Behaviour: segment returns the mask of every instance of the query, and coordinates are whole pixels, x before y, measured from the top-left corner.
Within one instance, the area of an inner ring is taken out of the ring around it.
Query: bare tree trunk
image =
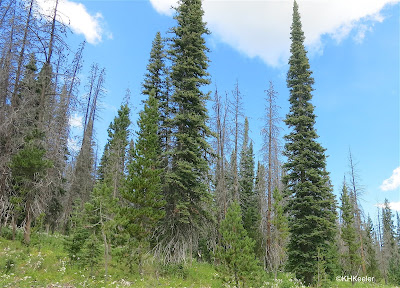
[[[0,22],[0,29],[3,25],[3,24],[5,17],[6,17],[8,12],[11,7],[11,6],[14,2],[15,5],[15,1],[9,1],[9,3],[7,7],[1,17]],[[0,8],[2,4],[2,1],[0,1]]]
[[[51,57],[52,55],[54,42],[55,34],[55,27],[57,14],[58,4],[59,0],[56,0],[55,6],[54,9],[54,15],[53,15],[51,31],[50,36],[48,53],[46,61],[46,62],[49,66],[51,62]]]
[[[266,91],[267,95],[266,99],[267,103],[266,108],[266,115],[265,119],[266,123],[262,131],[264,138],[264,144],[262,149],[264,153],[264,161],[266,161],[268,165],[267,184],[267,212],[266,219],[267,217],[266,244],[266,256],[268,264],[271,268],[272,256],[271,257],[272,246],[272,241],[271,239],[272,235],[271,226],[272,218],[271,214],[272,208],[272,199],[273,183],[275,178],[280,178],[272,174],[279,174],[279,162],[278,157],[279,151],[278,142],[279,144],[278,135],[279,129],[278,124],[280,119],[278,115],[278,107],[276,104],[276,100],[277,94],[274,89],[272,81],[269,81],[269,89]],[[278,186],[278,183],[274,184]]]
[[[366,275],[366,262],[364,250],[363,240],[362,229],[362,225],[360,211],[358,203],[358,196],[359,192],[357,188],[355,169],[355,166],[353,162],[351,151],[349,151],[350,170],[351,176],[351,182],[353,191],[354,199],[354,209],[356,216],[355,222],[357,231],[358,233],[360,244],[361,263],[363,274],[364,275]]]
[[[25,244],[29,245],[30,243],[31,228],[32,218],[32,214],[30,201],[27,201],[26,206],[26,212],[25,210],[26,215],[25,220],[24,239]]]
[[[215,103],[213,107],[215,115],[214,123],[216,135],[217,135],[216,142],[217,159],[215,176],[216,180],[216,193],[217,203],[218,207],[222,207],[222,210],[218,212],[218,227],[221,220],[225,218],[226,213],[228,204],[228,200],[227,189],[225,181],[225,157],[226,135],[226,131],[227,107],[227,103],[224,104],[216,88],[214,99],[214,103]]]
[[[233,168],[233,177],[234,195],[234,199],[239,202],[239,194],[238,171],[238,147],[240,128],[240,117],[243,117],[242,108],[241,95],[238,84],[238,80],[235,85],[235,89],[233,92],[233,103],[234,125],[235,125],[234,132],[234,150],[233,155],[234,159],[231,159],[232,164]]]
[[[16,217],[15,213],[13,213],[12,220],[12,238],[13,242],[15,240],[17,224],[16,226]]]
[[[267,212],[267,253],[266,258],[269,263],[271,259],[270,255],[271,249],[271,221],[272,199],[272,145],[272,128],[273,130],[272,123],[272,117],[268,117],[268,127],[269,125],[268,134],[268,185],[267,183],[268,189],[267,187],[268,195],[267,202],[268,207]],[[268,95],[269,113],[271,116],[272,114],[272,108],[273,104],[271,95]]]
[[[30,3],[29,9],[24,30],[24,35],[23,37],[21,49],[19,55],[16,74],[15,78],[14,89],[12,96],[12,100],[15,106],[16,99],[16,96],[19,90],[19,87],[20,77],[22,73],[23,61],[24,60],[26,44],[27,44],[28,31],[30,27],[30,24],[32,12],[34,0],[31,0]]]

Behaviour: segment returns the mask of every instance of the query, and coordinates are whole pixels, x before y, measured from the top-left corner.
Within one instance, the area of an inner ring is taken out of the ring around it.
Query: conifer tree
[[[114,121],[109,125],[108,132],[108,141],[105,147],[100,166],[102,180],[112,187],[112,194],[115,199],[118,195],[123,178],[125,169],[126,156],[128,143],[130,121],[129,116],[130,110],[127,103],[124,103],[118,111],[118,116],[114,118]]]
[[[86,220],[84,217],[84,211],[82,211],[80,203],[76,203],[75,208],[72,212],[71,219],[70,218],[71,224],[69,227],[68,234],[64,242],[64,249],[67,253],[69,258],[72,263],[78,263],[78,260],[82,258],[81,252],[86,240],[89,236],[89,232],[84,225]],[[81,201],[78,198],[77,202]]]
[[[366,269],[367,271],[367,275],[371,275],[371,277],[375,277],[377,279],[381,278],[380,277],[380,272],[377,259],[376,250],[376,246],[380,244],[379,243],[375,243],[376,235],[375,236],[374,226],[372,220],[368,214],[367,222],[365,226],[366,228],[365,243],[367,258],[367,265]]]
[[[382,225],[383,229],[382,250],[382,255],[384,260],[383,265],[384,274],[386,283],[399,284],[400,282],[400,276],[399,261],[398,257],[399,257],[398,251],[395,239],[395,235],[392,210],[391,212],[389,201],[385,198],[384,206],[382,209]]]
[[[251,142],[249,139],[249,125],[248,120],[249,119],[245,118],[245,124],[243,142],[242,149],[240,154],[239,173],[239,194],[241,207],[243,218],[243,223],[244,227],[247,231],[247,233],[253,240],[257,239],[258,225],[260,216],[258,206],[258,198],[254,188],[254,160],[253,147]]]
[[[137,248],[139,271],[141,268],[142,255],[148,247],[152,234],[165,214],[164,208],[165,202],[162,195],[160,174],[161,170],[159,167],[161,149],[158,134],[158,121],[159,117],[158,108],[158,102],[154,95],[153,90],[145,104],[144,110],[140,114],[138,122],[138,138],[135,147],[131,147],[130,158],[128,164],[128,174],[122,196],[129,204],[121,210],[121,217],[125,230],[129,236],[137,241]]]
[[[154,96],[160,103],[161,101],[165,83],[164,85],[165,80],[163,78],[165,70],[165,54],[163,40],[161,36],[160,32],[157,32],[155,37],[152,43],[152,48],[150,54],[149,64],[147,66],[147,71],[144,81],[142,85],[142,94],[149,95],[152,90],[154,90]]]
[[[208,214],[205,203],[210,200],[210,194],[207,183],[209,167],[207,158],[210,152],[210,147],[207,140],[211,133],[206,124],[208,116],[205,102],[210,95],[201,90],[202,86],[209,84],[207,69],[209,60],[206,54],[208,50],[205,44],[204,34],[209,34],[202,19],[203,13],[201,0],[181,0],[175,18],[177,26],[172,29],[173,34],[170,53],[172,62],[171,77],[174,92],[172,96],[172,106],[174,110],[171,121],[171,127],[173,143],[171,148],[167,153],[171,157],[170,162],[171,166],[166,175],[166,181],[167,187],[165,193],[167,203],[166,208],[166,215],[164,223],[164,237],[160,247],[167,261],[179,262],[186,258],[187,252],[191,253],[196,248],[201,225],[205,224]]]
[[[389,266],[388,277],[390,282],[396,285],[400,285],[400,260],[399,239],[399,229],[400,231],[399,224],[399,216],[398,212],[396,212],[397,224],[397,230],[394,234],[395,238],[394,252],[389,261]]]
[[[40,105],[39,96],[40,92],[39,77],[36,73],[37,69],[35,56],[31,55],[30,61],[27,66],[24,77],[21,84],[19,94],[17,95],[19,107],[22,111],[13,124],[21,127],[20,131],[15,131],[16,148],[8,164],[11,169],[13,188],[13,192],[10,199],[18,213],[24,211],[25,223],[24,240],[26,244],[30,244],[31,225],[38,211],[37,207],[43,207],[46,197],[45,183],[48,170],[55,165],[48,157],[46,149],[46,136],[43,130],[44,126],[39,117],[40,111]],[[21,114],[23,110],[24,115]],[[13,225],[15,225],[15,218]]]
[[[24,147],[13,156],[10,164],[14,182],[14,188],[17,193],[15,199],[20,206],[24,208],[25,220],[24,242],[29,245],[30,241],[31,225],[34,218],[34,205],[36,202],[41,200],[41,190],[40,183],[44,178],[46,170],[52,166],[52,162],[45,158],[45,150],[42,143],[44,135],[36,127],[30,134],[25,137]]]
[[[164,39],[162,39],[160,32],[157,32],[152,44],[152,49],[151,49],[149,62],[147,66],[147,71],[142,87],[142,94],[148,96],[153,89],[154,91],[154,97],[158,100],[159,114],[160,114],[159,121],[159,131],[158,131],[161,141],[162,151],[165,152],[170,144],[170,133],[169,120],[171,111],[170,106],[170,87],[168,71],[165,61],[166,61],[166,54],[164,46]],[[165,154],[163,164],[162,163],[163,168],[167,168],[168,163],[168,159]]]
[[[396,222],[397,226],[396,235],[398,247],[400,250],[400,216],[398,212],[396,212],[396,220],[397,220]]]
[[[90,276],[94,276],[94,270],[95,272],[98,264],[99,264],[101,253],[101,245],[95,231],[93,231],[86,240],[83,246],[81,263],[82,263],[84,267],[88,268],[90,272]]]
[[[342,189],[341,200],[342,204],[340,208],[342,217],[341,234],[342,239],[345,244],[346,250],[342,257],[344,260],[344,265],[343,269],[346,275],[357,275],[357,271],[359,270],[361,262],[358,251],[358,247],[356,231],[354,225],[354,212],[353,207],[346,183],[344,181]]]
[[[314,79],[313,78],[304,44],[305,37],[302,28],[297,2],[295,0],[293,8],[293,20],[291,28],[291,55],[289,59],[289,70],[287,76],[287,85],[290,90],[290,111],[287,115],[285,122],[288,127],[293,129],[285,138],[286,142],[284,154],[287,158],[287,162],[283,166],[286,172],[284,180],[288,197],[289,227],[291,235],[288,247],[288,259],[287,266],[289,270],[295,273],[297,278],[301,279],[307,284],[312,284],[318,272],[317,261],[317,250],[326,258],[328,248],[333,245],[336,228],[336,222],[335,200],[329,181],[329,174],[326,170],[326,161],[325,150],[316,140],[318,136],[314,128],[315,120],[314,107],[311,103]],[[330,259],[326,259],[325,264],[329,266]]]
[[[104,257],[105,279],[108,277],[108,269],[111,252],[111,245],[116,223],[115,215],[119,212],[118,198],[114,197],[113,192],[114,188],[112,182],[103,181],[103,182],[99,181],[94,188],[90,196],[90,200],[85,205],[85,221],[91,237],[85,241],[85,250],[81,253],[83,253],[84,264],[89,266],[97,264],[99,260],[100,249],[94,245],[97,243],[102,243],[104,248]]]
[[[222,221],[219,229],[222,237],[221,243],[217,247],[216,258],[221,262],[217,269],[221,274],[222,278],[226,283],[235,285],[235,287],[245,287],[249,285],[255,287],[259,287],[261,283],[258,283],[260,274],[260,268],[254,252],[255,241],[248,237],[247,233],[243,226],[240,206],[237,202],[233,202],[227,210],[226,218]]]

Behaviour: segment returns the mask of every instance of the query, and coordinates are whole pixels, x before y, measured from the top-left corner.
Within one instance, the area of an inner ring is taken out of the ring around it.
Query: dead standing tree
[[[354,208],[355,220],[354,224],[358,235],[360,247],[361,262],[361,266],[363,275],[366,275],[366,262],[364,250],[363,231],[362,227],[363,223],[361,217],[361,211],[359,203],[359,199],[362,192],[362,188],[358,182],[358,177],[356,169],[356,165],[353,161],[352,152],[349,150],[349,164],[350,172],[349,170],[350,178],[350,183],[352,192],[351,194],[353,198],[353,202]]]
[[[223,100],[219,94],[217,88],[214,95],[214,103],[213,107],[214,113],[214,117],[213,121],[214,127],[214,131],[216,135],[216,141],[214,147],[217,153],[216,161],[215,174],[215,195],[217,203],[217,207],[221,208],[218,212],[217,218],[218,224],[225,218],[226,212],[230,201],[228,193],[228,189],[226,181],[226,173],[225,168],[227,147],[229,140],[227,133],[229,128],[228,125],[228,112],[227,99]]]
[[[233,129],[232,133],[234,136],[233,141],[234,149],[232,152],[231,159],[230,159],[233,172],[233,199],[239,202],[239,184],[238,167],[238,163],[239,135],[241,135],[242,125],[241,120],[244,116],[243,111],[242,95],[239,89],[239,84],[236,80],[235,88],[232,92],[233,99],[230,103],[230,112],[233,117]]]
[[[272,249],[271,236],[271,225],[272,197],[272,193],[275,187],[279,186],[280,167],[279,162],[279,154],[280,150],[279,145],[279,133],[280,129],[279,124],[281,120],[278,111],[279,108],[276,103],[277,93],[274,89],[273,83],[270,80],[269,84],[269,88],[266,92],[265,120],[265,124],[261,132],[263,136],[263,143],[262,150],[264,157],[264,162],[267,168],[267,206],[266,215],[262,215],[262,217],[266,216],[266,231],[265,229],[266,240],[265,255],[268,268],[271,269],[271,264],[272,258],[271,253]]]

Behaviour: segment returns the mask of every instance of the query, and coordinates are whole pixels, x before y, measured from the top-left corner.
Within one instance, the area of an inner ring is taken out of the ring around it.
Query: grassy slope
[[[109,277],[106,283],[104,279],[104,266],[94,267],[92,275],[88,269],[80,269],[74,265],[70,265],[67,255],[63,249],[63,237],[57,234],[50,236],[39,234],[33,240],[29,248],[23,245],[20,240],[10,241],[0,236],[0,287],[107,287],[229,287],[223,286],[214,267],[210,264],[194,262],[184,270],[170,269],[160,277],[161,270],[149,261],[144,267],[144,276],[129,273],[125,266],[113,259],[109,269]],[[301,287],[291,280],[288,275],[282,275],[281,279],[266,281],[264,287]],[[392,287],[376,284],[357,283],[353,286],[347,282],[335,282],[329,284],[329,287]]]

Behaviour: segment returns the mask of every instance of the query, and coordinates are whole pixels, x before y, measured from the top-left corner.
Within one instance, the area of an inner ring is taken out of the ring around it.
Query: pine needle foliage
[[[166,68],[165,61],[166,54],[164,50],[164,44],[160,32],[157,32],[155,37],[152,43],[152,49],[151,49],[149,62],[147,66],[147,71],[144,81],[142,85],[142,94],[146,95],[150,95],[150,91],[154,90],[154,94],[155,98],[161,103],[163,99],[162,96],[164,92],[165,81],[164,77]]]
[[[129,127],[131,123],[129,118],[130,110],[127,103],[124,103],[118,110],[118,115],[109,126],[108,131],[108,138],[100,164],[99,171],[99,180],[108,184],[112,189],[112,194],[114,198],[119,196],[119,191],[121,187],[124,176],[129,133]]]
[[[378,263],[377,258],[376,248],[379,243],[376,243],[376,235],[374,230],[374,226],[372,220],[368,214],[368,216],[367,221],[365,227],[366,227],[365,236],[365,243],[367,258],[367,275],[371,275],[377,279],[381,278],[381,274],[380,272]]]
[[[209,33],[202,19],[203,13],[201,0],[183,0],[177,9],[175,19],[178,23],[172,30],[171,48],[169,52],[172,60],[171,77],[174,92],[171,101],[173,112],[171,123],[171,147],[167,153],[170,157],[170,165],[165,178],[167,188],[165,192],[166,202],[166,214],[164,226],[163,253],[169,262],[179,262],[185,260],[187,253],[191,253],[197,246],[200,230],[207,220],[208,214],[205,203],[209,202],[211,198],[207,183],[209,175],[208,156],[211,150],[207,139],[211,134],[210,130],[206,124],[209,116],[204,102],[209,98],[209,93],[204,93],[200,87],[209,84],[207,69],[209,60],[206,54],[208,50],[205,44],[204,35]]]
[[[288,257],[287,268],[296,274],[297,278],[302,280],[307,284],[314,282],[318,269],[316,261],[318,250],[322,256],[333,243],[336,230],[336,221],[335,201],[329,179],[329,174],[326,170],[326,161],[325,150],[316,140],[318,136],[314,128],[315,120],[314,107],[311,103],[314,80],[312,74],[304,45],[305,38],[302,28],[297,2],[295,0],[293,8],[293,20],[291,28],[291,55],[289,61],[289,70],[287,76],[287,85],[290,90],[290,112],[286,115],[285,124],[293,130],[285,138],[286,142],[284,154],[287,158],[287,162],[283,166],[286,173],[284,181],[288,198],[287,210],[289,214],[289,227],[291,235],[288,247]],[[329,258],[325,262],[329,267]]]
[[[217,247],[216,258],[220,261],[220,265],[216,267],[224,282],[235,285],[235,287],[246,287],[244,286],[256,287],[260,287],[260,276],[261,268],[254,252],[255,241],[248,236],[246,230],[243,226],[240,206],[236,201],[229,206],[225,219],[221,222],[219,231],[221,235],[221,242]]]
[[[240,153],[239,174],[239,191],[241,208],[243,216],[243,223],[244,227],[247,231],[247,234],[254,240],[259,239],[258,231],[259,233],[258,226],[260,219],[260,215],[257,194],[255,190],[254,183],[255,177],[254,173],[255,163],[252,143],[249,138],[249,123],[247,118],[245,118],[245,126],[242,149]]]
[[[160,144],[158,134],[157,136],[159,115],[158,110],[158,102],[154,95],[154,91],[152,91],[138,120],[138,138],[135,147],[131,147],[130,156],[128,163],[128,173],[122,194],[122,198],[129,204],[121,210],[121,219],[125,219],[123,225],[130,236],[138,241],[148,241],[152,233],[165,213],[163,209],[165,203],[163,199],[160,176],[161,170],[159,169],[160,153]]]

